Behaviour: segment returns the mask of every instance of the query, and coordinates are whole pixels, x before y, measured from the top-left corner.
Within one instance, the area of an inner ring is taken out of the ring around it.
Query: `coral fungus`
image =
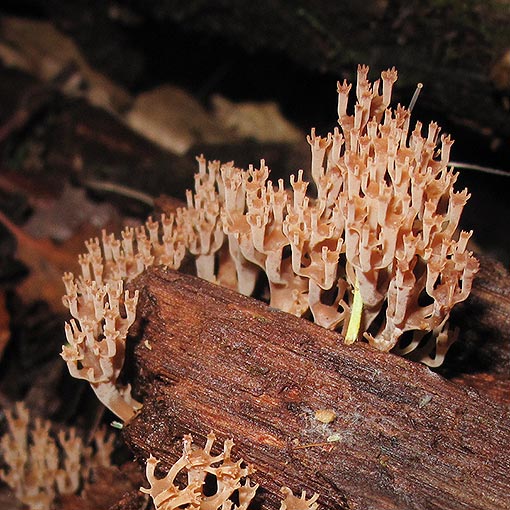
[[[28,410],[22,402],[18,402],[14,410],[5,411],[8,428],[7,433],[0,439],[0,449],[6,469],[0,470],[0,478],[10,486],[18,499],[32,510],[49,510],[56,496],[75,494],[89,481],[93,469],[98,466],[110,466],[110,454],[113,450],[113,436],[107,436],[103,429],[98,430],[94,436],[95,454],[90,446],[86,446],[74,428],[62,430],[56,435],[52,435],[50,422],[38,418],[32,421]]]
[[[244,461],[240,460],[234,462],[231,458],[231,450],[234,443],[230,440],[225,441],[223,452],[215,456],[210,453],[215,440],[215,434],[209,433],[204,448],[193,448],[191,435],[184,436],[184,446],[182,455],[163,478],[156,478],[155,472],[158,461],[152,456],[147,460],[146,469],[146,475],[151,487],[139,489],[144,493],[149,494],[153,500],[156,510],[171,510],[179,508],[187,508],[201,510],[222,510],[227,509],[246,510],[253,499],[258,488],[258,484],[251,485],[248,475],[253,471],[250,466],[242,467]],[[283,486],[282,491],[284,497],[279,510],[315,510],[319,507],[316,503],[318,494],[307,500],[304,492],[301,498],[295,497],[289,488]],[[208,475],[213,477],[216,483],[214,493],[207,496],[204,492]],[[175,481],[181,471],[186,472],[187,480],[185,486],[181,488]],[[234,505],[232,500],[236,492],[238,504]]]
[[[266,273],[272,306],[299,316],[310,313],[317,324],[347,333],[354,302],[358,311],[349,331],[349,342],[363,336],[373,346],[386,352],[394,348],[432,366],[440,365],[452,340],[447,323],[452,306],[467,298],[479,263],[466,248],[471,233],[456,234],[462,210],[469,196],[467,191],[453,191],[457,175],[447,166],[452,140],[447,136],[439,136],[439,127],[432,122],[424,135],[419,121],[410,132],[410,111],[400,106],[390,109],[391,92],[398,75],[394,69],[383,72],[379,81],[369,83],[367,66],[359,66],[353,115],[348,113],[350,83],[338,84],[338,127],[325,137],[318,136],[313,128],[308,138],[312,153],[311,172],[312,184],[306,181],[301,170],[290,179],[290,189],[286,189],[282,179],[274,186],[264,160],[258,168],[238,169],[231,163],[208,162],[199,156],[194,192],[187,192],[187,206],[157,222],[150,219],[143,228],[124,230],[121,241],[107,234],[88,244],[88,253],[81,258],[82,276],[76,280],[71,274],[65,277],[67,295],[64,299],[76,321],[66,327],[69,344],[62,352],[72,374],[89,380],[101,400],[122,418],[128,421],[138,407],[126,388],[117,387],[127,329],[134,318],[137,296],[122,295],[123,282],[130,281],[150,265],[159,264],[178,269],[187,251],[196,257],[197,276],[235,288],[243,294],[252,295],[259,273]],[[118,311],[124,306],[126,317]]]
[[[222,508],[228,508],[227,501],[232,505],[230,498],[236,490],[239,495],[239,505],[234,508],[238,510],[245,510],[255,495],[258,485],[252,485],[247,477],[252,470],[248,467],[241,467],[242,460],[235,462],[231,460],[231,450],[234,443],[230,440],[225,441],[223,452],[216,456],[211,455],[211,449],[215,440],[214,434],[210,433],[207,437],[207,442],[203,449],[198,448],[192,449],[192,436],[185,436],[183,453],[181,457],[171,468],[164,478],[159,479],[155,477],[155,471],[158,461],[152,456],[147,460],[146,475],[150,485],[149,489],[141,488],[142,492],[150,494],[157,510],[170,510],[188,505],[192,508],[199,508],[205,510],[216,510]],[[216,481],[216,490],[214,494],[206,496],[204,493],[205,481],[207,474],[214,476]],[[187,473],[187,485],[181,489],[173,482],[182,469]],[[241,483],[242,478],[246,478],[245,482]]]

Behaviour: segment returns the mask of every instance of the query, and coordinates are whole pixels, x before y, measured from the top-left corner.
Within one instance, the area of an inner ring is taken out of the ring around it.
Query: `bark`
[[[296,492],[320,493],[319,505],[324,509],[504,509],[510,506],[510,425],[508,408],[468,387],[452,383],[427,368],[391,354],[380,353],[363,344],[345,346],[340,335],[271,308],[262,303],[188,275],[159,269],[147,271],[135,284],[140,290],[138,342],[127,365],[133,372],[128,376],[145,403],[140,413],[123,430],[127,444],[141,460],[153,454],[166,470],[180,457],[182,434],[193,433],[197,445],[204,445],[204,436],[212,429],[221,441],[231,436],[235,441],[234,458],[243,458],[257,470],[252,479],[261,484],[256,507],[279,509],[279,488],[285,484]],[[327,425],[315,419],[316,410],[333,410],[337,418]]]
[[[480,260],[480,270],[475,279],[470,297],[467,301],[461,304],[452,311],[452,323],[461,329],[463,342],[456,344],[451,366],[455,363],[458,372],[486,372],[494,374],[504,374],[508,379],[510,372],[510,330],[508,326],[510,319],[510,273],[503,265],[491,258],[477,255]]]

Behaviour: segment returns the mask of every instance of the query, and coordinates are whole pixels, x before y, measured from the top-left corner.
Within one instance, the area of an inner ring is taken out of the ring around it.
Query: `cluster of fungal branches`
[[[187,509],[192,510],[247,510],[255,495],[259,485],[251,483],[248,477],[253,470],[249,465],[244,465],[243,460],[233,461],[231,455],[233,440],[225,440],[223,451],[217,455],[212,455],[211,450],[215,440],[215,435],[210,433],[203,448],[193,448],[192,435],[185,436],[183,442],[183,454],[163,477],[156,477],[155,472],[159,461],[151,455],[147,461],[146,468],[146,475],[150,488],[141,488],[142,492],[150,495],[157,510]],[[283,486],[282,491],[284,498],[281,503],[280,510],[317,510],[317,494],[306,500],[306,492],[302,493],[301,497],[294,496],[291,489]],[[214,482],[214,490],[205,495],[206,477],[212,478]],[[181,472],[186,474],[185,483],[179,484],[176,480]]]
[[[262,272],[268,281],[270,305],[298,316],[310,315],[321,326],[342,331],[348,343],[363,338],[379,350],[399,349],[430,365],[439,366],[452,340],[447,323],[452,306],[468,297],[479,262],[466,248],[471,233],[457,231],[461,212],[469,196],[466,190],[455,192],[456,173],[448,166],[451,138],[439,135],[438,125],[431,123],[425,133],[418,121],[411,132],[410,111],[402,107],[390,108],[391,92],[398,73],[393,69],[384,72],[374,84],[367,81],[368,67],[359,66],[353,115],[347,112],[351,84],[338,84],[338,126],[324,138],[312,131],[308,139],[311,149],[311,182],[305,181],[302,170],[290,178],[290,189],[280,180],[274,185],[264,160],[258,168],[239,169],[232,163],[208,162],[200,156],[194,191],[187,191],[187,205],[155,222],[150,218],[144,226],[124,229],[120,239],[106,233],[86,244],[88,252],[81,257],[82,276],[65,275],[66,293],[64,300],[74,318],[66,327],[67,343],[62,354],[74,376],[89,380],[101,401],[127,422],[138,407],[128,388],[116,384],[123,362],[124,344],[129,326],[134,321],[138,295],[125,293],[123,285],[154,264],[178,269],[187,253],[195,258],[197,276],[251,295]]]
[[[348,343],[364,338],[377,349],[388,351],[394,349],[435,367],[441,363],[452,340],[447,321],[452,307],[467,298],[479,263],[466,246],[472,233],[458,232],[459,219],[469,193],[453,190],[457,175],[448,165],[452,139],[439,135],[439,127],[432,122],[425,131],[419,121],[411,129],[410,110],[400,107],[390,109],[391,92],[398,75],[394,69],[386,70],[374,84],[368,81],[368,68],[360,65],[355,89],[356,101],[352,115],[347,112],[351,85],[346,82],[338,85],[338,127],[322,138],[312,129],[308,139],[311,149],[310,183],[305,179],[302,169],[290,178],[290,188],[281,179],[273,184],[266,162],[244,169],[199,157],[194,191],[188,191],[186,206],[137,228],[125,228],[120,239],[103,231],[102,239],[89,240],[86,253],[80,257],[81,275],[65,274],[65,302],[74,318],[66,325],[67,344],[61,353],[73,376],[88,380],[101,401],[127,423],[141,406],[118,381],[123,366],[126,337],[136,315],[138,292],[128,293],[123,287],[153,264],[179,269],[186,256],[194,256],[197,276],[251,296],[262,273],[267,280],[270,305],[298,316],[310,316],[320,326],[341,331]],[[183,455],[162,479],[155,477],[157,460],[151,457],[147,463],[148,489],[141,489],[152,496],[157,510],[180,508],[246,510],[258,487],[247,479],[250,469],[230,459],[231,442],[226,441],[223,453],[215,457],[210,454],[214,436],[210,435],[204,448],[192,450],[191,437],[185,438]],[[285,487],[281,510],[316,509],[316,499],[297,498]],[[217,492],[205,497],[204,483],[207,472],[217,478]],[[174,482],[180,471],[187,472],[187,484],[184,488]],[[237,492],[236,504],[230,497]]]
[[[18,499],[32,510],[48,510],[53,507],[54,501],[59,497],[79,493],[91,480],[94,469],[100,466],[110,466],[110,458],[113,451],[114,435],[106,435],[105,429],[98,429],[93,438],[93,446],[86,444],[75,429],[71,427],[54,432],[50,421],[32,417],[23,402],[18,402],[14,408],[5,410],[7,429],[5,434],[0,439],[0,452],[4,466],[0,471],[0,479],[10,487]]]

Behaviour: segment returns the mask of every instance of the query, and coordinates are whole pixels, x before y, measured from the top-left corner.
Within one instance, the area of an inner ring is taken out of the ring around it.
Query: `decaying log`
[[[501,263],[489,257],[484,257],[477,255],[480,260],[480,269],[474,281],[472,291],[468,300],[462,303],[452,311],[452,323],[462,331],[462,341],[455,346],[452,360],[457,366],[457,370],[462,371],[488,372],[492,374],[505,374],[510,380],[510,273]]]
[[[232,436],[236,444],[234,454],[256,467],[253,479],[262,485],[258,497],[266,508],[278,508],[279,486],[288,485],[295,491],[319,492],[322,509],[504,509],[510,506],[510,411],[469,388],[451,383],[424,367],[401,358],[373,350],[364,344],[345,346],[337,334],[200,279],[164,269],[154,269],[144,273],[135,284],[141,291],[137,343],[131,365],[134,387],[144,398],[143,409],[124,430],[125,440],[139,458],[146,458],[150,453],[161,460],[163,468],[169,468],[180,455],[182,434],[191,432],[200,446],[211,429],[221,440]],[[326,425],[315,418],[316,410],[333,410],[337,419]]]
[[[470,298],[453,309],[451,325],[460,330],[460,341],[455,344],[448,355],[444,372],[455,382],[467,384],[497,402],[510,404],[510,273],[501,263],[489,257],[480,257],[480,270],[475,279]]]

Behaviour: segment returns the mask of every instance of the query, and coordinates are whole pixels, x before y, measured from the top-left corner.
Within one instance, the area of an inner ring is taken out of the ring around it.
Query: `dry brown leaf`
[[[219,125],[231,131],[234,136],[239,139],[252,139],[259,142],[284,143],[293,143],[300,142],[304,137],[303,133],[284,117],[277,103],[273,102],[250,102],[236,103],[216,94],[212,99],[215,117]]]
[[[0,361],[4,351],[9,341],[10,337],[10,316],[7,309],[6,304],[6,297],[4,291],[0,291]]]
[[[18,285],[17,290],[24,301],[29,302],[37,300],[43,300],[49,303],[52,309],[56,311],[63,311],[62,296],[63,291],[62,280],[63,273],[67,271],[75,271],[79,268],[77,258],[80,251],[70,251],[66,244],[58,245],[47,239],[36,239],[25,233],[23,229],[14,224],[0,211],[0,221],[17,240],[17,258],[23,262],[29,269],[29,275]]]
[[[490,78],[492,82],[496,89],[502,91],[506,91],[510,90],[510,49],[507,49],[498,59],[491,69],[490,74]]]
[[[62,282],[63,272],[74,271],[78,270],[77,256],[85,251],[84,242],[92,237],[97,237],[102,228],[113,229],[120,227],[119,215],[114,207],[105,203],[97,203],[88,199],[85,190],[66,184],[57,199],[47,196],[40,198],[39,189],[32,189],[34,183],[30,182],[21,189],[28,194],[28,199],[35,211],[23,227],[19,227],[6,216],[0,212],[0,220],[17,240],[17,258],[23,262],[29,270],[29,275],[16,289],[26,302],[41,300],[48,302],[54,311],[64,311],[61,300],[64,290]],[[20,191],[15,185],[13,191]],[[5,184],[13,184],[8,179]]]
[[[183,155],[194,145],[200,142],[205,143],[221,143],[230,140],[228,134],[194,97],[185,91],[175,86],[169,85],[163,85],[139,95],[135,100],[131,111],[127,114],[126,121],[131,128],[155,143],[175,154]]]
[[[111,218],[115,216],[115,209],[107,203],[95,203],[88,199],[83,188],[74,187],[67,183],[58,199],[50,202],[46,205],[39,203],[33,214],[24,226],[23,231],[37,239],[44,238],[49,238],[55,241],[64,242],[71,238],[78,229],[85,223],[89,223],[98,231],[110,222]]]
[[[88,100],[96,106],[117,112],[125,108],[131,101],[129,94],[122,88],[100,73],[93,69],[82,55],[73,40],[59,31],[49,22],[36,20],[4,16],[1,21],[0,58],[7,67],[12,67],[23,70],[38,77],[43,81],[51,81],[70,64],[76,65],[79,71],[78,78],[82,79],[87,83],[86,94]],[[68,80],[63,92],[74,94],[80,93],[79,80]]]
[[[257,102],[235,103],[219,95],[212,97],[213,112],[209,113],[193,96],[178,87],[167,84],[141,94],[135,100],[132,108],[126,117],[127,124],[137,132],[169,151],[179,155],[185,154],[193,146],[202,143],[208,144],[229,143],[248,139],[260,142],[293,143],[303,140],[303,134],[283,116],[277,104],[272,102]]]

